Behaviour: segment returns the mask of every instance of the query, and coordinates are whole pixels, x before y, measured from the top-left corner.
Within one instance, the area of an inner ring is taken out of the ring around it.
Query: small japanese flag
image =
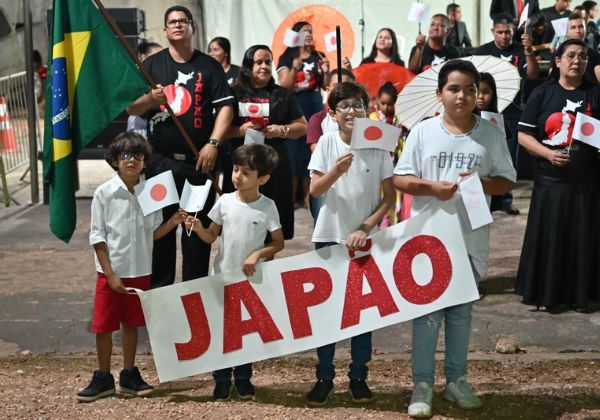
[[[499,128],[505,138],[506,138],[506,135],[503,115],[502,114],[486,111],[481,111],[481,118],[482,118],[491,122]]]
[[[336,35],[336,31],[333,31],[326,34],[325,35],[325,41],[326,51],[329,52],[336,51],[338,44],[337,36]]]
[[[397,146],[398,140],[401,133],[401,129],[389,124],[367,118],[355,118],[354,123],[351,140],[351,149],[358,149],[374,148],[394,152]]]
[[[557,36],[566,36],[567,34],[568,22],[568,17],[564,17],[566,18],[562,18],[556,19],[551,21],[552,26],[554,29],[556,37]]]
[[[582,113],[578,112],[576,116],[575,124],[573,129],[572,138],[600,149],[600,120],[593,118]]]
[[[417,22],[421,23],[427,21],[429,17],[430,6],[422,3],[413,2],[407,18],[408,21]]]
[[[529,16],[529,3],[527,3],[524,7],[521,13],[519,21],[517,28],[521,28],[521,27],[527,20]]]
[[[180,202],[172,172],[169,170],[142,182],[135,186],[134,189],[136,195],[144,216],[161,209],[169,205]]]
[[[239,105],[239,115],[242,117],[246,117],[261,116],[268,117],[270,109],[269,103],[240,102]]]
[[[307,32],[296,32],[290,29],[286,29],[285,37],[284,40],[284,44],[289,47],[300,47],[304,46],[304,42]]]
[[[195,186],[191,184],[186,180],[182,192],[180,203],[180,207],[189,213],[195,213],[200,211],[204,208],[212,183],[209,179],[204,185]]]

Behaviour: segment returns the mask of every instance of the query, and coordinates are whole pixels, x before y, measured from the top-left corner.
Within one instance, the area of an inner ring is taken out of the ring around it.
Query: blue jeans
[[[318,197],[314,197],[310,194],[309,201],[309,207],[311,215],[313,219],[313,225],[316,225],[317,218],[319,213],[323,198],[323,196]]]
[[[348,375],[350,379],[359,379],[366,380],[368,373],[368,368],[367,363],[371,360],[372,346],[372,332],[367,332],[351,338],[351,356],[352,362],[349,366],[349,371]],[[333,343],[317,348],[318,363],[316,366],[316,375],[317,379],[324,379],[333,380],[335,376],[335,368],[333,364],[336,343]],[[314,247],[318,249],[338,244],[331,242],[317,242]]]
[[[445,308],[413,320],[412,340],[413,346],[411,359],[412,367],[413,383],[426,382],[433,387],[435,374],[435,355],[441,323],[445,323],[445,352],[444,367],[447,384],[467,374],[467,359],[470,335],[473,301],[463,304]],[[472,266],[476,282],[479,283],[480,277]]]
[[[252,363],[242,365],[231,368],[226,368],[218,370],[213,372],[213,377],[216,382],[223,382],[231,380],[232,373],[235,380],[249,380],[252,376]]]

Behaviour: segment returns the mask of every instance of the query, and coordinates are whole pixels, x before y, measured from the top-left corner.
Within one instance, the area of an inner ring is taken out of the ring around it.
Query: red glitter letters
[[[191,335],[190,341],[186,343],[175,343],[175,346],[178,360],[191,360],[199,357],[206,352],[209,347],[211,338],[209,325],[200,293],[196,292],[188,295],[181,296],[181,298],[190,329]]]

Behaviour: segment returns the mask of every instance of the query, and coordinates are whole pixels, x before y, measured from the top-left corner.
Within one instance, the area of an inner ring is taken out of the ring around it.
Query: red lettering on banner
[[[400,249],[397,254],[393,264],[393,273],[396,285],[402,296],[408,301],[414,304],[427,304],[432,302],[439,298],[448,287],[452,274],[452,264],[447,250],[444,244],[438,238],[428,235],[418,235],[405,242]],[[412,262],[418,254],[425,254],[431,261],[433,274],[430,282],[423,286],[416,283],[412,271]]]
[[[283,337],[277,327],[268,311],[255,291],[247,280],[224,286],[224,310],[223,333],[223,352],[226,353],[242,348],[242,336],[252,333],[257,332],[264,343],[282,339]],[[242,320],[242,303],[250,315],[250,319],[246,320]]]
[[[296,339],[312,335],[312,330],[308,311],[308,307],[317,305],[327,300],[331,294],[332,290],[332,281],[330,276],[326,269],[315,267],[290,271],[281,273],[282,280],[289,318],[294,338]],[[311,284],[315,287],[309,292],[304,292],[304,284]]]
[[[208,350],[211,338],[209,325],[203,303],[200,293],[196,292],[188,295],[181,296],[181,298],[191,334],[190,340],[186,343],[175,343],[176,352],[178,360],[190,360],[198,358]]]
[[[378,308],[381,317],[400,312],[374,259],[370,254],[350,261],[347,280],[345,298],[341,324],[341,328],[344,329],[357,324],[360,322],[360,314],[362,310],[375,306]],[[363,279],[366,279],[372,292],[362,295],[363,284]]]
[[[371,249],[372,245],[372,239],[368,237],[364,246],[360,248],[358,248],[358,251],[363,252],[369,251]],[[350,249],[348,250],[350,258],[354,258],[355,256],[355,251]]]

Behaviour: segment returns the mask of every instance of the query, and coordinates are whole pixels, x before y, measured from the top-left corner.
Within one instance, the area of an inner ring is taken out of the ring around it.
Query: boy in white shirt
[[[476,171],[480,178],[489,206],[490,195],[503,194],[515,188],[516,173],[504,137],[495,125],[473,114],[475,108],[480,76],[472,62],[455,59],[444,64],[439,73],[437,94],[444,107],[443,114],[419,123],[409,134],[405,147],[394,170],[394,184],[399,190],[413,195],[411,214],[415,215],[430,207],[453,198],[458,188],[458,178]],[[432,392],[435,370],[435,354],[441,323],[445,322],[445,367],[446,385],[443,396],[464,409],[478,408],[482,404],[466,380],[472,305],[473,301],[440,310],[413,320],[413,331],[412,368],[414,387],[407,414],[413,417],[430,417],[432,413]],[[476,282],[485,274],[488,260],[489,224],[474,230],[461,220],[462,231]]]
[[[394,202],[395,193],[392,181],[393,164],[387,151],[375,149],[351,150],[350,143],[355,117],[366,117],[369,98],[363,87],[351,82],[341,82],[333,88],[328,98],[329,113],[338,124],[339,131],[322,134],[308,166],[311,173],[310,194],[315,197],[323,196],[312,239],[317,249],[343,243],[352,251],[365,246],[367,238]],[[372,394],[366,383],[368,369],[367,364],[371,358],[371,332],[351,338],[352,363],[349,368],[349,390],[354,402],[367,402],[372,400]],[[318,361],[316,368],[317,382],[306,397],[307,403],[314,406],[324,405],[333,391],[335,342],[317,349]],[[382,189],[384,198],[379,195]]]
[[[268,181],[277,164],[278,156],[276,151],[270,146],[262,144],[249,144],[236,148],[232,155],[233,170],[232,179],[236,192],[221,195],[208,215],[212,222],[208,228],[204,228],[199,220],[189,216],[186,221],[186,227],[193,230],[204,242],[211,244],[222,234],[222,246],[213,265],[215,273],[240,269],[248,278],[256,272],[256,264],[263,259],[270,259],[284,247],[284,238],[275,202],[260,193],[259,187]],[[256,392],[250,380],[252,373],[252,363],[245,365],[222,369],[212,373],[216,383],[213,394],[215,401],[226,401],[230,399],[232,387],[231,377],[233,372],[236,390],[241,399],[252,399]],[[270,233],[270,240],[265,246],[265,239]]]
[[[135,363],[137,340],[137,327],[144,326],[145,322],[139,298],[134,294],[127,294],[126,286],[148,291],[150,285],[152,266],[152,253],[154,240],[161,238],[185,220],[186,214],[181,210],[173,215],[169,221],[162,225],[162,212],[158,211],[144,216],[134,192],[134,186],[140,182],[141,174],[148,165],[151,157],[151,147],[142,135],[133,132],[125,132],[118,135],[111,144],[106,157],[107,162],[118,172],[116,176],[98,187],[94,194],[91,207],[91,225],[89,243],[94,246],[97,281],[91,331],[96,333],[96,343],[99,368],[94,373],[91,383],[76,395],[79,401],[90,402],[115,393],[114,379],[110,371],[110,362],[112,351],[112,332],[121,328],[122,332],[124,367],[119,376],[119,391],[136,396],[143,396],[151,393],[154,389],[143,380]]]

